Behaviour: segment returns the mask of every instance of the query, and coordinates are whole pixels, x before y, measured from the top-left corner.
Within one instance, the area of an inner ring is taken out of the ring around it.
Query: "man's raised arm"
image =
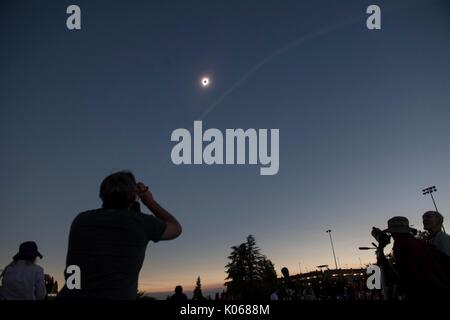
[[[143,204],[158,218],[166,222],[166,228],[162,235],[161,240],[169,240],[177,238],[182,232],[182,228],[180,224],[176,218],[166,210],[157,203],[153,196],[148,187],[143,184],[140,181],[137,185],[139,190],[137,192]]]

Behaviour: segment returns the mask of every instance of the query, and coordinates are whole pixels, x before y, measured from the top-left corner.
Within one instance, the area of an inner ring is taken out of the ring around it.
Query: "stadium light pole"
[[[338,269],[336,257],[333,243],[331,233],[332,230],[330,229],[325,231],[327,232],[325,233],[328,233],[330,238],[330,241],[332,249],[334,259],[336,270]]]
[[[425,195],[429,194],[431,198],[436,211],[437,212],[439,212],[434,198],[433,196],[433,192],[436,192],[437,190],[436,186],[432,186],[427,188],[422,189],[422,194]],[[445,233],[445,229],[443,225],[442,228],[444,231]]]
[[[432,193],[437,191],[437,190],[436,186],[432,186],[427,188],[422,189],[422,194],[425,195],[430,194],[430,196],[434,205],[436,211],[438,212],[438,211],[435,200]]]

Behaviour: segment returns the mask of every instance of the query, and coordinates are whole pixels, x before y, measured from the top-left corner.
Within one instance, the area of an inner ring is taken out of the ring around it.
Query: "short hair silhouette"
[[[184,291],[183,290],[182,286],[178,285],[175,287],[175,292],[176,294],[180,294]]]
[[[443,224],[444,218],[442,214],[437,211],[428,211],[423,214],[423,218],[425,216],[435,215],[437,219],[439,224]]]
[[[100,187],[100,191],[99,195],[102,200],[103,204],[103,208],[108,209],[126,209],[135,201],[137,184],[134,175],[129,171],[121,171],[112,174],[106,177],[102,182]]]

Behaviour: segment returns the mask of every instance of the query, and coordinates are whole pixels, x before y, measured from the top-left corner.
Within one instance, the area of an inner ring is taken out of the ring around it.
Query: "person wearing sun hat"
[[[400,216],[396,216],[388,220],[388,228],[383,231],[392,234],[410,234],[414,235],[417,234],[417,229],[412,228],[409,224],[409,220],[405,217]]]
[[[35,263],[38,256],[41,260],[43,256],[38,250],[37,244],[32,241],[28,241],[21,244],[19,248],[19,252],[13,256],[13,261],[9,265],[5,267],[1,275],[2,281],[2,285],[0,288],[0,295],[2,299],[9,300],[44,300],[47,294],[45,284],[44,269]]]
[[[433,245],[425,241],[418,239],[414,236],[418,231],[410,226],[409,221],[406,217],[397,216],[388,220],[388,228],[382,231],[391,235],[394,241],[393,248],[393,253],[398,272],[399,288],[410,300],[435,299],[446,299],[450,298],[450,259]]]

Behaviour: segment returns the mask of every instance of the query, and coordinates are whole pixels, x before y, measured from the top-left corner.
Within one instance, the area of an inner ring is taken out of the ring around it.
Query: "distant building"
[[[365,285],[366,279],[366,269],[353,269],[339,269],[335,270],[327,269],[322,271],[318,270],[306,273],[292,275],[288,281],[283,277],[278,279],[281,286],[289,289],[296,293],[292,293],[292,299],[302,299],[305,289],[312,288],[317,299],[347,299],[354,300],[361,296],[361,293],[365,293],[367,290]]]

